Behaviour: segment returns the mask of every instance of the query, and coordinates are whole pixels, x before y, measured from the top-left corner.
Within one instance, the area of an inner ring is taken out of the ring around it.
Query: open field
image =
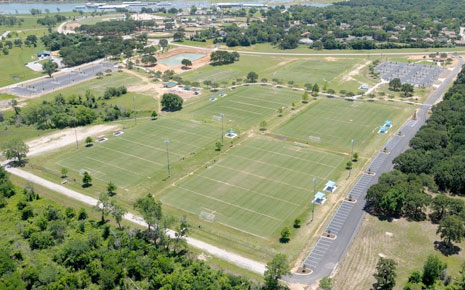
[[[398,263],[397,270],[397,284],[395,289],[399,290],[402,289],[408,277],[413,270],[421,270],[428,254],[435,254],[443,261],[447,262],[450,275],[457,275],[461,265],[465,259],[465,242],[458,244],[462,249],[459,254],[446,257],[434,249],[434,242],[441,239],[436,235],[437,225],[430,224],[430,221],[420,222],[410,222],[404,219],[390,221],[382,221],[375,217],[370,215],[366,215],[363,223],[358,233],[348,251],[347,255],[339,267],[334,278],[335,282],[335,289],[339,290],[348,289],[370,289],[371,285],[375,282],[373,275],[376,271],[376,265],[380,254],[393,259]]]
[[[192,108],[189,108],[189,111],[194,118],[200,120],[207,120],[211,121],[214,115],[219,116],[220,113],[224,113],[224,122],[225,128],[229,129],[229,127],[244,129],[249,129],[253,126],[257,126],[263,120],[271,117],[277,115],[277,110],[281,107],[290,107],[293,102],[298,102],[301,98],[302,92],[294,91],[283,88],[275,88],[260,86],[249,86],[237,88],[233,90],[225,90],[226,96],[220,98],[219,93],[205,93],[204,95],[207,99],[211,96],[217,97],[217,101],[212,102],[206,101]]]
[[[372,150],[375,146],[381,147],[387,136],[378,134],[379,127],[383,125],[385,120],[391,120],[394,124],[394,128],[389,129],[390,133],[395,132],[408,115],[413,109],[407,105],[403,104],[385,103],[374,103],[362,101],[347,101],[339,99],[330,99],[324,98],[310,105],[308,109],[304,112],[291,119],[281,127],[277,128],[274,132],[281,135],[317,146],[350,153],[351,151],[351,140],[355,139],[354,152],[365,153]],[[310,140],[309,136],[320,137],[320,142]]]
[[[166,174],[166,148],[164,142],[165,138],[170,141],[169,147],[171,162],[182,161],[192,153],[200,149],[208,143],[213,142],[217,136],[217,132],[214,128],[192,122],[170,119],[148,122],[128,130],[124,135],[117,137],[109,136],[109,141],[102,143],[95,143],[91,148],[83,148],[78,152],[55,161],[57,166],[67,168],[75,173],[85,169],[95,178],[105,183],[111,181],[121,188],[127,188],[152,178],[157,174]]]
[[[36,72],[30,69],[23,64],[37,59],[36,53],[43,48],[39,44],[37,48],[31,47],[25,47],[19,48],[15,47],[9,51],[8,55],[0,54],[0,67],[9,69],[3,70],[0,76],[0,87],[1,87],[33,78],[42,76],[42,73]]]
[[[162,198],[163,203],[197,215],[203,212],[215,214],[215,222],[264,238],[278,234],[284,224],[289,224],[300,212],[304,206],[309,204],[313,198],[312,179],[317,178],[317,187],[320,191],[328,180],[337,178],[343,168],[342,164],[345,160],[344,156],[295,146],[290,143],[278,141],[264,137],[258,137],[244,143],[208,168],[178,184]]]
[[[257,72],[259,79],[266,78],[269,82],[273,79],[277,79],[285,83],[288,81],[293,81],[297,84],[303,85],[306,83],[318,83],[321,85],[326,81],[330,82],[339,75],[350,69],[356,64],[362,61],[358,58],[352,58],[346,57],[334,59],[326,59],[306,57],[271,56],[265,55],[248,55],[242,54],[238,62],[229,65],[215,66],[210,65],[203,67],[191,72],[182,73],[183,78],[190,81],[200,81],[209,80],[213,82],[224,83],[230,83],[235,79],[240,78],[245,79],[246,75],[251,71]]]

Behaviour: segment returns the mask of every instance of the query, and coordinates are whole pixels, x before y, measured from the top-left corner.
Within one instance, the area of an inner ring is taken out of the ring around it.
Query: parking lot
[[[380,74],[381,78],[384,80],[390,81],[398,77],[404,85],[405,82],[414,86],[432,86],[438,79],[441,74],[444,70],[443,68],[435,65],[412,64],[400,62],[385,62],[380,64],[374,68],[374,72]]]
[[[99,63],[91,64],[83,67],[72,69],[70,71],[58,73],[50,78],[43,78],[37,81],[32,81],[24,84],[20,84],[9,89],[9,93],[15,95],[22,97],[27,97],[44,94],[87,80],[95,77],[99,72],[104,73],[109,70],[112,71],[117,71],[116,63],[112,62],[101,62]]]

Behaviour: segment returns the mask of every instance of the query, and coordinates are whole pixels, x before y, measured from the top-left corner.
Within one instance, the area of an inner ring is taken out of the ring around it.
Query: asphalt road
[[[50,78],[41,78],[38,80],[25,83],[10,87],[9,93],[23,97],[28,97],[45,94],[89,79],[96,77],[97,73],[102,72],[103,74],[106,70],[117,71],[116,63],[103,61],[104,62],[95,63],[66,71],[67,72],[58,73]]]
[[[392,170],[393,166],[392,161],[408,148],[409,141],[413,138],[418,131],[425,123],[429,116],[428,111],[431,106],[445,93],[451,83],[460,71],[464,62],[460,57],[459,64],[449,75],[437,89],[430,95],[428,99],[420,108],[417,113],[417,120],[409,120],[400,128],[401,136],[397,134],[391,137],[385,145],[389,154],[381,152],[376,156],[368,167],[375,175],[363,174],[346,197],[352,196],[356,201],[355,203],[344,201],[342,202],[332,218],[325,231],[336,235],[335,239],[321,237],[301,265],[308,269],[312,272],[306,275],[295,274],[284,277],[285,281],[310,285],[314,284],[323,277],[330,276],[336,267],[342,260],[360,226],[365,213],[364,209],[366,204],[365,196],[367,191],[370,186],[377,183],[378,179],[381,174]]]

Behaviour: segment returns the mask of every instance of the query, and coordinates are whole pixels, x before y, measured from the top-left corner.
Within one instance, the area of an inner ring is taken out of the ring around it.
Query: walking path
[[[363,174],[341,204],[326,228],[323,232],[333,234],[336,238],[327,238],[322,235],[302,264],[302,267],[309,270],[309,274],[303,275],[296,274],[285,277],[286,281],[311,285],[315,283],[321,278],[332,275],[337,266],[342,260],[361,224],[365,213],[364,209],[366,204],[365,198],[368,188],[372,185],[377,183],[378,179],[381,174],[392,170],[394,159],[408,148],[409,141],[414,137],[417,132],[425,123],[429,117],[428,110],[445,92],[460,71],[464,61],[459,57],[459,63],[441,85],[430,95],[428,99],[420,108],[417,114],[417,120],[408,120],[400,129],[401,134],[397,134],[391,137],[385,145],[388,153],[379,152],[367,169],[371,174]],[[350,203],[349,197],[355,200]]]
[[[261,274],[263,274],[265,270],[265,265],[261,263],[217,247],[196,239],[187,236],[186,240],[189,245],[199,249],[221,259],[229,262],[245,269]],[[97,205],[97,200],[91,197],[42,178],[18,168],[8,167],[7,165],[6,170],[10,173],[25,179],[29,181],[40,185],[53,191],[92,206]],[[141,217],[128,213],[124,217],[124,219],[133,223],[143,226],[148,226]],[[170,237],[175,238],[175,232],[171,230],[168,230],[167,233]]]

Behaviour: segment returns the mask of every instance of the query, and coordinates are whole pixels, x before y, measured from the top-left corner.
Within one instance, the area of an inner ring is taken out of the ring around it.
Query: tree
[[[185,37],[185,33],[181,31],[178,31],[174,33],[173,36],[173,40],[176,41],[180,42],[183,41]]]
[[[183,66],[187,68],[191,66],[192,66],[192,64],[191,60],[187,59],[182,59],[182,60],[181,62]]]
[[[145,55],[143,56],[142,56],[141,60],[143,63],[148,65],[151,66],[155,65],[157,61],[156,57],[155,57],[152,55]]]
[[[84,171],[83,176],[83,180],[82,178],[83,183],[83,187],[87,187],[91,186],[92,178],[88,172],[86,171]]]
[[[79,212],[78,213],[78,220],[83,220],[87,219],[88,216],[86,210],[84,208],[80,208]]]
[[[105,192],[100,193],[100,194],[95,207],[96,210],[101,212],[101,223],[104,224],[105,222],[105,217],[110,211],[112,207],[112,204],[110,200],[110,196]]]
[[[392,79],[389,83],[389,89],[394,90],[392,91],[396,91],[400,89],[402,85],[401,80],[399,78],[396,78]]]
[[[450,247],[452,246],[452,242],[460,243],[465,233],[464,221],[460,218],[454,215],[450,215],[441,220],[438,227],[437,232],[444,241],[447,246]]]
[[[261,120],[259,127],[260,125],[260,130],[263,131],[265,131],[267,126],[267,123],[264,119],[262,122]]]
[[[136,209],[142,216],[147,224],[149,232],[152,228],[155,228],[157,224],[159,224],[163,216],[162,211],[161,202],[160,202],[153,198],[151,194],[147,194],[145,197],[137,199],[134,205],[134,209]]]
[[[402,84],[401,89],[402,92],[404,97],[408,97],[412,96],[412,95],[414,91],[414,87],[410,84],[404,83],[406,84]]]
[[[346,169],[350,170],[350,168],[351,170],[353,165],[352,161],[348,161],[346,164]]]
[[[175,234],[175,252],[177,252],[180,248],[185,247],[186,247],[187,244],[185,238],[186,238],[190,228],[189,222],[188,224],[187,219],[184,215],[180,220],[180,224],[177,226]]]
[[[309,96],[308,91],[305,91],[303,95],[302,96],[302,103],[306,104],[307,102],[308,104]]]
[[[123,207],[113,202],[112,202],[110,206],[110,212],[113,217],[114,217],[119,229],[121,230],[122,229],[121,222],[124,216],[127,212]]]
[[[438,257],[434,255],[429,255],[424,265],[423,270],[422,282],[427,286],[429,286],[433,285],[440,275],[446,268],[446,264],[440,261]]]
[[[158,116],[158,113],[156,111],[152,111],[151,115],[151,119],[153,120],[157,120]]]
[[[255,83],[256,82],[258,78],[258,74],[254,72],[249,72],[246,77],[247,81],[247,82],[251,83]]]
[[[43,71],[45,72],[51,77],[53,73],[57,71],[58,65],[58,64],[49,59],[43,63],[42,66]]]
[[[395,284],[395,280],[397,276],[396,272],[396,268],[397,264],[394,260],[390,259],[383,258],[381,257],[378,262],[376,267],[377,271],[374,275],[376,282],[373,288],[376,290],[390,290],[394,288]]]
[[[291,234],[289,229],[290,228],[286,227],[282,229],[281,233],[280,242],[283,243],[287,243],[290,239],[290,234]]]
[[[61,176],[62,178],[66,178],[68,173],[68,169],[64,167],[62,167],[61,170]]]
[[[116,195],[117,186],[113,183],[112,182],[111,180],[107,185],[107,192],[109,196],[113,196]]]
[[[301,220],[300,218],[296,218],[294,221],[294,223],[293,227],[296,228],[300,228],[301,224]]]
[[[161,39],[159,42],[159,44],[162,48],[164,50],[168,45],[168,41],[165,39]]]
[[[358,156],[359,157],[358,153],[354,153],[353,156],[352,160],[355,162],[359,161],[358,160]]]
[[[92,142],[93,142],[92,138],[89,136],[85,139],[86,147],[88,147],[92,146]]]
[[[315,83],[312,88],[312,92],[313,96],[317,96],[319,92],[319,87],[317,83]]]
[[[171,93],[164,93],[162,97],[161,103],[163,107],[163,110],[170,111],[176,111],[181,109],[182,108],[183,100],[179,95]]]
[[[290,268],[286,256],[283,254],[278,254],[267,264],[264,276],[265,284],[263,288],[267,290],[272,290],[283,289],[285,288],[279,285],[279,279],[284,275],[289,274]]]
[[[19,114],[21,110],[21,109],[18,105],[18,103],[16,99],[12,99],[10,103],[12,108],[13,108],[14,111],[16,116],[19,115]]]
[[[282,117],[283,113],[283,107],[279,107],[281,108],[278,108],[277,113],[278,113],[278,117]]]
[[[217,151],[221,151],[223,145],[222,144],[220,141],[217,141],[215,144],[215,150]]]
[[[332,279],[328,277],[325,277],[319,281],[319,288],[318,286],[317,290],[331,290],[332,288]]]
[[[20,139],[15,138],[7,142],[3,147],[4,153],[6,158],[9,159],[15,159],[17,163],[17,164],[22,165],[29,151],[29,146],[26,144]]]

